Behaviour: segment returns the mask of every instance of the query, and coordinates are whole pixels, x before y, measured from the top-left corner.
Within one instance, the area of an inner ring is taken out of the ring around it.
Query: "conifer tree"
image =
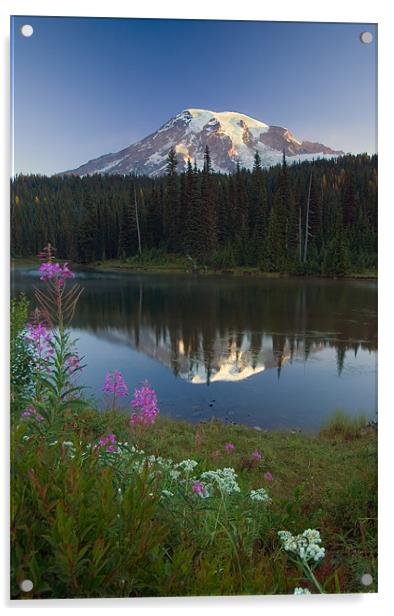
[[[97,209],[90,192],[86,192],[84,201],[81,221],[79,226],[78,239],[78,255],[81,263],[89,263],[94,261],[96,256],[96,249],[97,233],[98,229],[97,224]]]
[[[178,163],[175,148],[172,147],[169,151],[167,160],[166,171],[166,181],[164,205],[164,233],[166,238],[169,251],[176,251],[181,246],[180,229],[179,221],[180,217],[179,206],[178,181],[176,168]]]

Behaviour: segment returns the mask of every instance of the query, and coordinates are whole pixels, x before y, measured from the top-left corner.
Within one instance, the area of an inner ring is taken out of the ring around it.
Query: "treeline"
[[[113,259],[137,259],[138,255],[179,254],[196,264],[222,268],[238,266],[256,266],[265,271],[332,275],[339,276],[354,270],[374,269],[377,265],[377,156],[351,155],[329,160],[324,159],[288,165],[284,156],[282,165],[263,170],[258,152],[251,171],[238,167],[233,175],[212,173],[209,151],[206,147],[203,170],[199,170],[189,161],[185,172],[178,173],[176,153],[170,149],[165,176],[152,179],[144,176],[96,175],[86,177],[22,175],[16,176],[11,182],[11,248],[13,256],[29,257],[37,254],[48,241],[54,244],[59,258],[85,263]]]

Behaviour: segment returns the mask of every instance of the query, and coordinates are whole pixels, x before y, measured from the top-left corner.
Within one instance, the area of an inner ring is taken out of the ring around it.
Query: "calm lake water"
[[[121,370],[130,390],[147,378],[157,391],[162,412],[194,421],[215,417],[265,428],[298,428],[315,431],[328,415],[339,407],[351,414],[364,413],[374,418],[376,412],[377,336],[377,283],[373,281],[339,281],[208,276],[81,273],[77,276],[84,289],[72,324],[79,350],[87,364],[81,379],[104,408],[105,404],[102,387],[106,371]],[[13,294],[23,291],[31,297],[34,285],[41,284],[35,271],[18,268],[13,275]]]

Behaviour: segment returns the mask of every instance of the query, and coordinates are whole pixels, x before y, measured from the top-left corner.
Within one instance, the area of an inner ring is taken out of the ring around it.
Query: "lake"
[[[121,370],[130,391],[147,378],[157,392],[162,413],[194,421],[204,420],[214,416],[230,422],[240,422],[265,429],[284,428],[316,430],[335,409],[341,408],[351,414],[364,413],[374,419],[377,409],[377,281],[347,280],[335,281],[319,279],[226,276],[156,275],[150,274],[78,272],[77,278],[84,288],[72,325],[80,354],[84,355],[86,366],[80,380],[96,398],[103,409],[106,403],[102,389],[106,371]],[[19,267],[13,273],[13,295],[22,291],[32,298],[34,285],[42,285],[35,271]]]

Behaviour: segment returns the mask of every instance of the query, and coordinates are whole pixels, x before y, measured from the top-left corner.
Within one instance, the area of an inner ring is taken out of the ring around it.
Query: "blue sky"
[[[90,159],[109,152],[116,152],[154,131],[167,120],[187,107],[242,112],[268,124],[288,127],[298,139],[319,141],[333,148],[355,153],[376,151],[376,46],[377,26],[369,24],[340,24],[89,18],[18,17],[11,20],[14,147],[14,172],[50,174],[76,167]],[[374,33],[374,42],[369,45],[361,44],[359,37],[364,30]],[[20,27],[27,23],[33,25],[34,33],[29,39],[21,35]]]

